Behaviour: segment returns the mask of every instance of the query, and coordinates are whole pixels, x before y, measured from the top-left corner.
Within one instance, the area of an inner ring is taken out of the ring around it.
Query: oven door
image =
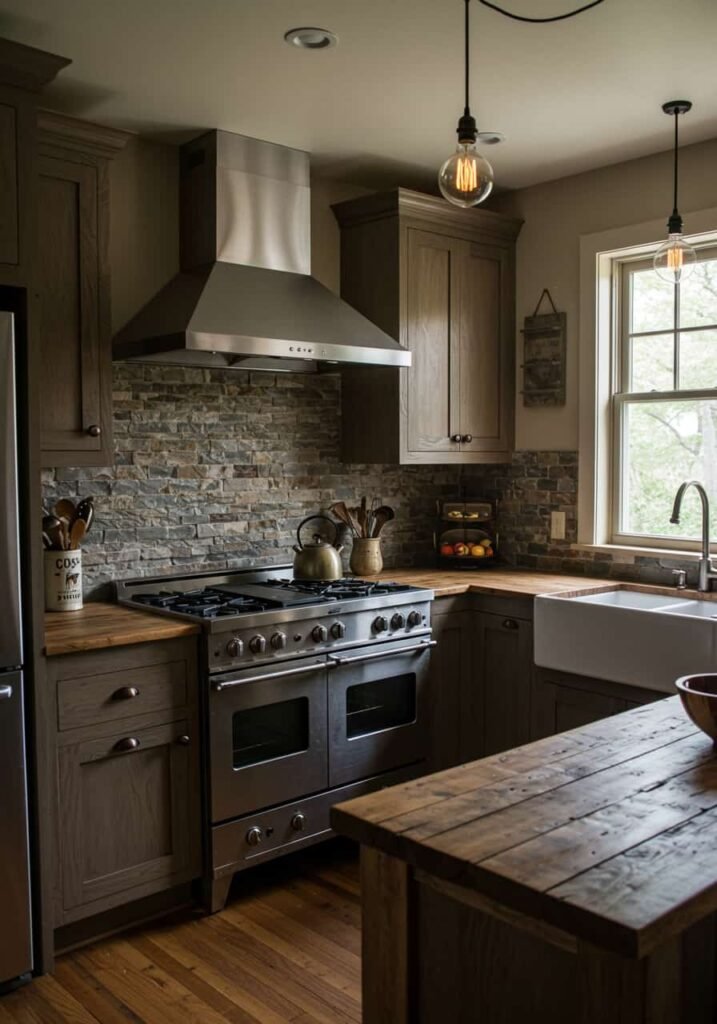
[[[210,681],[209,739],[212,822],[217,823],[324,789],[327,785],[327,669],[325,657],[298,660],[277,670],[267,666],[214,677]]]
[[[349,652],[344,656],[328,656],[333,669],[329,673],[329,785],[338,786],[423,760],[427,755],[426,742],[425,702],[430,652],[435,643],[427,637],[386,644],[361,652]]]

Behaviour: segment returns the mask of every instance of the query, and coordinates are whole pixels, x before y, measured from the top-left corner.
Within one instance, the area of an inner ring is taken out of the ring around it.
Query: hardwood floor
[[[360,906],[357,850],[339,839],[236,878],[225,911],[211,917],[198,917],[185,913],[66,954],[57,961],[55,975],[36,979],[28,986],[0,999],[0,1024],[168,1024],[353,1024],[360,1021]]]

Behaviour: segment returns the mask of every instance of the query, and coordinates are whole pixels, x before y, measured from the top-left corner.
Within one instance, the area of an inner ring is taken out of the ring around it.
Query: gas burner
[[[330,581],[296,580],[285,579],[271,580],[267,581],[265,585],[285,591],[310,595],[327,600],[343,600],[363,597],[389,595],[407,591],[413,588],[407,585],[384,581],[369,581],[353,578],[345,578],[340,580]]]
[[[151,608],[156,608],[205,619],[266,611],[273,603],[251,597],[231,594],[212,587],[200,590],[186,591],[163,591],[137,594],[131,599],[136,603],[142,604]]]

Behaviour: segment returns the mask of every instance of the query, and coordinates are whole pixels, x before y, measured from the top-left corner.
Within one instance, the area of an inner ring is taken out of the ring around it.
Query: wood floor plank
[[[29,1022],[39,1024],[98,1024],[98,1019],[55,979],[51,976],[46,976],[6,997],[3,1001],[3,1008],[9,1012],[11,1019],[23,1024]]]
[[[94,974],[87,971],[76,957],[66,956],[58,960],[55,970],[55,977],[57,981],[104,1024],[142,1024],[142,1019],[119,999],[102,985]]]

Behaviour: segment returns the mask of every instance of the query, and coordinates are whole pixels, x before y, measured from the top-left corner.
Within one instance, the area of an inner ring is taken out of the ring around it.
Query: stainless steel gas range
[[[212,911],[223,907],[233,873],[330,836],[329,809],[335,802],[421,774],[427,761],[426,702],[427,674],[432,646],[430,612],[434,592],[394,583],[348,579],[328,583],[293,580],[288,566],[218,575],[204,574],[117,583],[117,600],[133,607],[199,622],[203,628],[201,661],[207,854],[207,904]]]

